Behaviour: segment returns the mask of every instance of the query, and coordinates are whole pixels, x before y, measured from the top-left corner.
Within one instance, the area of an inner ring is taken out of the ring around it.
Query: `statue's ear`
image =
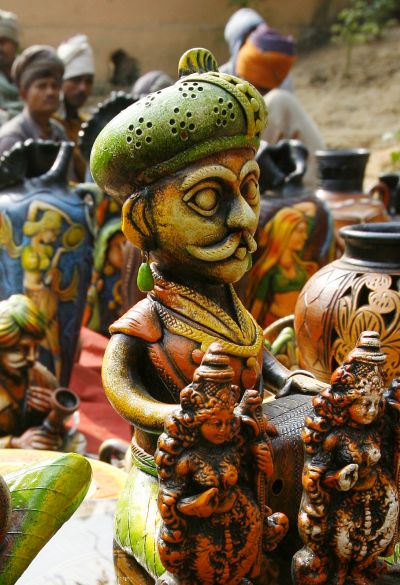
[[[146,197],[141,193],[136,193],[129,198],[124,204],[122,210],[122,230],[129,241],[135,246],[143,250],[149,251],[154,248],[153,239],[151,229],[146,217],[147,212],[146,205]]]

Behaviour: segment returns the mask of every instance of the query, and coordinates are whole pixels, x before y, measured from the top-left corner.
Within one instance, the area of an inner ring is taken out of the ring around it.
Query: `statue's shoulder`
[[[139,338],[152,343],[159,341],[162,336],[162,327],[153,302],[148,297],[139,302],[130,309],[119,319],[112,324],[109,330],[111,334],[120,333]]]

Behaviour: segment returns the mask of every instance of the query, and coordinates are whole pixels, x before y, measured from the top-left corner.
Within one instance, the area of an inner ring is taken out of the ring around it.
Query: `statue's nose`
[[[227,226],[231,229],[237,230],[246,229],[252,233],[256,230],[258,220],[256,212],[252,208],[246,201],[241,194],[238,193],[234,196],[227,219]]]

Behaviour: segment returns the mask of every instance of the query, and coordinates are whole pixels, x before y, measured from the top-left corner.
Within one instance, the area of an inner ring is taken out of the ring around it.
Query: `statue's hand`
[[[317,394],[329,386],[329,385],[314,378],[311,374],[304,373],[301,370],[296,373],[294,371],[283,387],[277,392],[277,397],[282,397],[291,394]]]
[[[358,479],[358,464],[349,464],[340,470],[337,475],[337,488],[341,491],[347,491],[351,489],[356,483]]]
[[[40,427],[32,427],[27,430],[19,437],[13,437],[10,444],[10,448],[25,449],[54,450],[61,448],[61,437],[58,435],[50,434]]]
[[[252,445],[251,450],[255,458],[256,463],[258,470],[264,473],[267,477],[271,477],[274,471],[273,462],[271,452],[269,446],[265,443],[259,443]]]
[[[44,413],[50,412],[51,408],[51,400],[54,390],[47,388],[36,386],[30,386],[27,391],[27,405],[29,409]]]
[[[185,515],[208,518],[215,510],[218,504],[218,489],[214,487],[207,490],[198,495],[185,498],[182,499],[177,505],[178,510]]]

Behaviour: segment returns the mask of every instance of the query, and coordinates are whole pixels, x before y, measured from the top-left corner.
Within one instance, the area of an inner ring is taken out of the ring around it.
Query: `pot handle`
[[[391,195],[389,187],[382,181],[377,181],[379,182],[370,189],[369,194],[372,198],[376,199],[380,199],[383,203],[386,209],[389,210],[390,201]]]

